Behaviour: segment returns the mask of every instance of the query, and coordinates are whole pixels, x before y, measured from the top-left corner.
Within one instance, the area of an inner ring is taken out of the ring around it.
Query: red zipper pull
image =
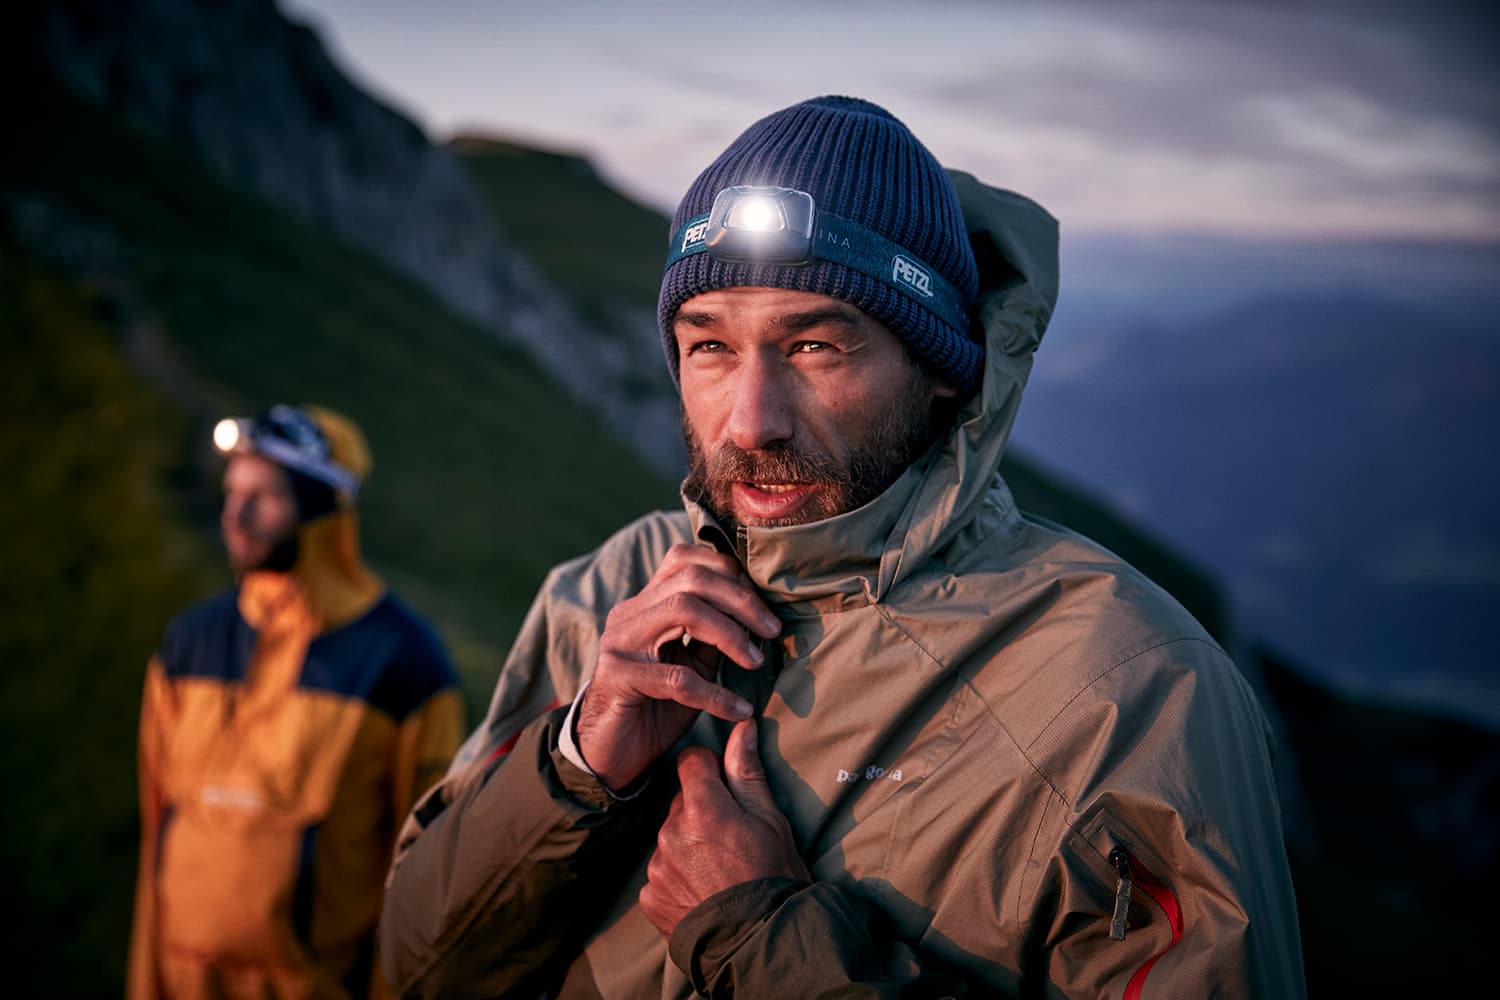
[[[1129,856],[1125,851],[1117,847],[1112,850],[1108,860],[1117,872],[1118,876],[1110,936],[1114,940],[1124,940],[1126,935],[1128,911],[1130,905],[1134,881]]]

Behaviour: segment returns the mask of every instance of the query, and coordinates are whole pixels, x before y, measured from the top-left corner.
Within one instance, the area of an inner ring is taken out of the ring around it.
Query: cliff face
[[[160,141],[191,155],[223,180],[354,244],[422,286],[455,312],[525,349],[582,403],[605,415],[618,435],[664,473],[676,470],[676,402],[662,367],[654,322],[589,323],[509,244],[466,172],[450,152],[432,144],[416,124],[362,92],[335,66],[312,30],[286,20],[270,0],[67,0],[59,3],[24,2],[14,13],[18,31],[11,44],[78,95],[121,116]]]

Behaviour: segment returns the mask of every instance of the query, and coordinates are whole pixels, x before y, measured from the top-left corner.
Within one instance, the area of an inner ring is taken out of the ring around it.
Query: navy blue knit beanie
[[[819,213],[831,213],[871,230],[935,270],[951,285],[966,312],[977,293],[977,270],[954,187],[934,157],[899,120],[878,105],[855,98],[830,96],[812,99],[769,115],[749,127],[693,182],[673,216],[669,239],[677,236],[687,222],[708,213],[718,192],[732,185],[776,185],[812,194]],[[817,258],[805,265],[726,262],[699,252],[673,261],[664,272],[658,306],[658,320],[674,382],[678,376],[678,355],[671,325],[681,304],[699,293],[726,287],[757,286],[816,292],[847,301],[890,328],[929,371],[944,377],[964,394],[980,381],[985,350],[954,317],[946,318],[913,297],[844,264]]]

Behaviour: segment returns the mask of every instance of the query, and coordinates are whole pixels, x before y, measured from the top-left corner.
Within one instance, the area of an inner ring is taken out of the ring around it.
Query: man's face
[[[953,388],[922,373],[890,330],[848,303],[815,293],[766,288],[738,287],[707,292],[684,302],[674,321],[690,468],[684,492],[705,505],[731,531],[737,525],[783,526],[807,523],[841,514],[868,503],[887,488],[930,442],[934,399],[954,396]]]
[[[255,454],[236,454],[229,459],[223,481],[225,498],[221,516],[221,530],[231,566],[236,575],[259,569],[286,571],[295,563],[298,516],[295,498],[286,472],[273,462]]]

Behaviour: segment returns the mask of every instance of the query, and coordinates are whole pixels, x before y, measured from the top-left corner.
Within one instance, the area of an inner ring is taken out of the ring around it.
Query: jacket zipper
[[[1116,847],[1110,852],[1109,861],[1118,874],[1114,912],[1111,925],[1111,939],[1125,940],[1126,918],[1133,890],[1137,886],[1162,909],[1171,929],[1171,939],[1165,948],[1151,957],[1137,969],[1128,982],[1123,996],[1125,1000],[1138,1000],[1142,993],[1147,976],[1158,960],[1180,940],[1183,932],[1183,921],[1180,907],[1173,892],[1122,848]]]
[[[1116,870],[1118,875],[1110,936],[1112,940],[1124,940],[1126,935],[1128,911],[1131,900],[1133,885],[1133,873],[1128,855],[1122,849],[1116,848],[1110,852],[1109,860]]]

